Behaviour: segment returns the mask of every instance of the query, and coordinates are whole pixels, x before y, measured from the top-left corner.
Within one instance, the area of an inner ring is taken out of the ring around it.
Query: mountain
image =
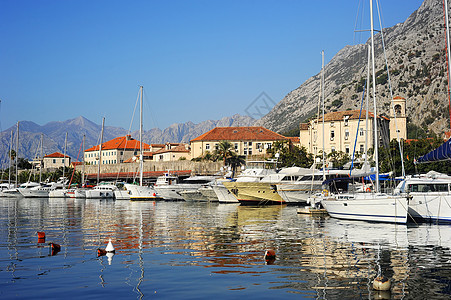
[[[85,149],[100,143],[100,138],[101,126],[81,116],[74,119],[50,122],[42,126],[30,121],[23,121],[19,122],[19,157],[24,157],[28,159],[40,156],[40,147],[41,133],[43,136],[43,151],[44,155],[50,154],[57,151],[63,153],[66,132],[68,133],[67,148],[67,154],[74,159],[78,157],[82,141],[84,135],[86,136]],[[189,122],[178,124],[174,124],[163,130],[156,128],[143,132],[143,141],[147,143],[188,142],[192,139],[218,126],[251,126],[255,121],[252,117],[236,115],[229,117],[225,117],[220,120],[209,120],[196,124]],[[8,166],[9,162],[7,156],[9,149],[12,130],[15,134],[16,127],[14,126],[0,133],[0,166],[3,168]],[[104,141],[110,140],[116,137],[126,135],[128,131],[119,127],[105,126],[104,135]],[[136,131],[131,133],[133,137],[138,138],[140,134]],[[15,139],[12,146],[15,148]]]
[[[407,108],[408,122],[440,134],[449,129],[449,117],[448,108],[446,56],[444,33],[442,1],[434,0],[425,0],[417,11],[412,13],[406,21],[389,28],[383,30],[386,52],[390,73],[390,79],[393,91],[393,96],[400,96],[407,99]],[[325,67],[325,88],[326,112],[359,108],[366,74],[368,40],[365,44],[361,44],[345,47],[337,53]],[[298,128],[300,122],[304,122],[316,114],[320,85],[320,74],[316,74],[307,80],[300,86],[289,93],[266,115],[255,123],[277,132],[284,132],[294,128]],[[377,100],[379,113],[389,114],[390,102],[390,94],[380,33],[375,36],[375,58],[377,89]]]

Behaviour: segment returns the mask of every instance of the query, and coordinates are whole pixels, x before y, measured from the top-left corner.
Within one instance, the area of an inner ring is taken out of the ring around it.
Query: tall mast
[[[41,133],[40,150],[40,169],[39,178],[39,182],[42,182],[42,165],[41,163],[43,159],[43,133]]]
[[[371,34],[371,49],[372,71],[372,79],[373,87],[372,92],[373,96],[374,114],[374,152],[376,167],[376,185],[375,192],[378,193],[380,189],[379,174],[378,146],[377,123],[377,108],[375,90],[376,90],[375,71],[375,67],[374,44],[374,35],[373,12],[373,2],[374,1],[370,0],[370,12]]]
[[[82,143],[83,151],[83,162],[81,178],[81,182],[82,186],[84,185],[84,181],[85,165],[85,153],[84,155],[85,149],[85,135],[83,135]]]
[[[16,137],[16,155],[15,159],[16,165],[16,176],[15,183],[17,188],[18,184],[18,163],[19,139],[19,121],[17,122]]]
[[[9,157],[9,166],[8,171],[9,169],[8,184],[8,189],[10,188],[11,180],[11,159],[12,161],[11,156],[12,152],[13,136],[13,131],[11,130],[10,146]]]
[[[102,145],[103,141],[104,127],[105,117],[103,117],[102,122],[101,136],[99,148],[99,158],[98,169],[97,180],[97,184],[99,184],[100,172],[101,168],[102,156]]]
[[[370,82],[369,84],[370,78],[370,66],[371,58],[370,60],[371,48],[369,44],[368,47],[368,57],[367,72],[367,76],[366,97],[366,104],[365,102],[366,108],[365,131],[365,157],[364,162],[365,170],[368,163],[368,157],[367,159],[368,153],[368,135],[370,131],[368,122],[369,123],[368,119],[369,115],[369,97]]]
[[[450,125],[450,129],[451,127],[451,104],[450,85],[450,78],[451,78],[449,69],[451,65],[450,66],[451,61],[450,42],[449,28],[448,11],[448,5],[447,0],[444,0],[445,18],[446,35],[447,47],[447,54],[448,62],[447,60],[448,68],[448,73],[447,71],[448,77],[448,95],[449,101]]]
[[[142,140],[143,128],[143,86],[140,86],[140,130],[139,134],[140,144],[140,159],[139,157],[140,165],[140,186],[144,185],[143,184],[143,144]]]
[[[64,164],[63,162],[63,172],[62,176],[64,179],[65,175],[65,171],[66,161],[66,156],[67,142],[68,132],[66,132],[65,139],[64,149],[63,160]]]
[[[324,81],[324,50],[321,52],[322,56],[322,60],[321,79],[321,87],[322,107],[322,115],[323,113],[322,120],[322,133],[323,131],[322,138],[322,157],[323,181],[327,180],[326,179],[325,170],[325,108]]]

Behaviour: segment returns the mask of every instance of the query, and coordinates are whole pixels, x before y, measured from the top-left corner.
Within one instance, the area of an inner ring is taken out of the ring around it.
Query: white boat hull
[[[135,201],[144,201],[148,200],[151,201],[159,200],[163,199],[158,194],[154,188],[147,186],[142,186],[131,184],[125,184],[124,186],[129,194],[129,196],[130,200]]]
[[[451,195],[447,192],[430,192],[428,193],[410,193],[409,206],[409,213],[413,218],[431,222],[451,223]]]
[[[212,187],[218,199],[219,203],[239,203],[239,202],[235,196],[221,183],[218,183]]]
[[[114,191],[114,196],[115,200],[130,200],[130,192],[126,190],[116,190],[118,191]]]
[[[294,183],[284,183],[277,185],[277,191],[284,201],[288,203],[307,204],[310,197],[315,194],[321,193],[322,186],[321,183],[314,183],[312,186],[311,182],[296,182]]]
[[[357,220],[375,222],[400,223],[405,224],[407,221],[407,200],[405,197],[397,196],[391,196],[383,194],[363,193],[358,193],[353,195],[337,195],[322,200],[321,203],[331,217],[342,219]]]
[[[202,186],[199,184],[171,184],[173,185],[169,185],[155,186],[154,188],[161,197],[165,200],[184,200],[180,193],[181,192],[185,190],[196,190]]]

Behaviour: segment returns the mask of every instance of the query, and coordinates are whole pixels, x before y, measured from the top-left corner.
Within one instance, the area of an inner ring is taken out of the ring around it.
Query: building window
[[[268,150],[272,148],[272,143],[266,143],[266,149]]]
[[[246,142],[244,142],[244,146],[247,147],[248,143]]]
[[[360,153],[363,153],[364,151],[364,146],[362,143],[360,146]]]
[[[348,126],[349,124],[348,125],[349,116],[345,116],[344,119],[344,126]]]
[[[345,129],[345,134],[344,139],[347,140],[349,139],[349,129]]]
[[[334,127],[334,122],[330,122],[330,127]]]
[[[56,159],[53,159],[53,164],[56,164]]]
[[[243,152],[244,152],[244,155],[247,155],[247,148],[245,148]]]
[[[137,155],[137,151],[134,151],[134,155]]]
[[[350,149],[349,146],[345,146],[345,153],[348,154],[350,153]]]
[[[360,128],[360,136],[364,136],[364,129],[362,128]]]
[[[247,144],[251,147],[252,146],[252,142],[250,142]]]
[[[209,150],[210,148],[210,144],[206,144],[205,147],[206,150]]]
[[[215,150],[218,150],[218,146],[219,147],[217,142],[216,144],[215,142]]]
[[[330,135],[330,140],[332,140],[333,142],[335,135],[334,130],[331,130]]]
[[[122,150],[120,153],[121,157],[124,153]]]
[[[248,154],[251,155],[252,155],[252,148],[249,148],[248,150]]]
[[[331,152],[335,152],[336,151],[335,146],[332,146],[331,148]]]
[[[235,150],[237,153],[238,151],[238,143],[236,143],[234,144]]]
[[[256,149],[260,149],[262,144],[261,143],[257,143],[256,145]]]

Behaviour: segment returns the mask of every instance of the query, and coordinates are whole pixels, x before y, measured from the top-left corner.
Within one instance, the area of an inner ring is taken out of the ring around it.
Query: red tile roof
[[[187,149],[186,150],[185,144],[182,144],[178,146],[170,149],[161,149],[155,152],[154,151],[154,155],[163,153],[178,152],[183,152],[188,153],[191,151]]]
[[[219,141],[223,140],[234,141],[259,141],[282,140],[287,140],[288,138],[274,132],[263,127],[217,127],[190,141]]]
[[[123,137],[118,137],[102,144],[102,150],[114,150],[112,149],[121,150],[125,150],[123,149],[132,150],[139,150],[140,148],[140,143],[139,141],[134,139],[129,136],[121,136]],[[85,152],[94,151],[98,151],[99,149],[99,145],[97,145],[85,150]],[[145,149],[149,149],[149,145],[145,143],[143,143],[143,148]]]
[[[74,166],[82,165],[84,163],[80,162],[72,162],[71,164]]]
[[[66,157],[67,158],[71,158],[68,155],[64,156],[64,155],[58,152],[54,152],[54,153],[44,156],[44,158],[62,158]]]
[[[400,96],[396,96],[392,99],[400,99],[404,100],[406,99]]]
[[[300,143],[300,138],[298,137],[288,137],[289,140],[293,143]]]

